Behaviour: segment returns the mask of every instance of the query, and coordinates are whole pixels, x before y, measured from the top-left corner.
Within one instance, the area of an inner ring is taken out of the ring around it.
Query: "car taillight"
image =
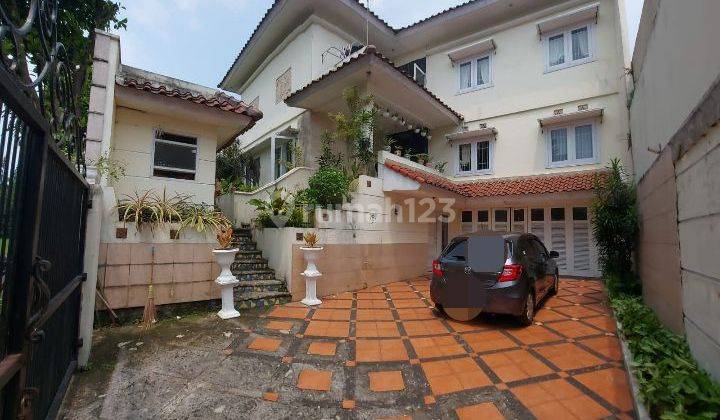
[[[503,268],[502,272],[497,280],[500,282],[513,281],[517,280],[521,277],[522,271],[522,266],[519,264],[506,264]]]
[[[432,263],[432,269],[433,275],[440,277],[443,277],[444,275],[441,264],[438,260],[434,260]]]

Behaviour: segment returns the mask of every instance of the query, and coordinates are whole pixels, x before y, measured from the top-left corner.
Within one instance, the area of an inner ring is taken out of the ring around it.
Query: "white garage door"
[[[547,249],[556,251],[560,254],[557,262],[561,275],[567,275],[587,277],[595,277],[599,275],[597,264],[597,254],[592,235],[587,206],[553,206],[547,207],[512,208],[497,208],[461,211],[461,219],[462,231],[467,233],[490,228],[497,231],[528,232],[535,234],[545,245]]]

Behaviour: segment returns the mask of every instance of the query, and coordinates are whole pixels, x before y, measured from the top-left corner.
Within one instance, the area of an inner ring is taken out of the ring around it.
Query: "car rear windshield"
[[[465,260],[467,257],[467,238],[458,238],[460,239],[455,239],[447,246],[442,255],[443,259],[444,258],[459,260]]]
[[[513,242],[500,236],[471,236],[468,238],[459,238],[452,241],[442,254],[442,258],[464,261],[468,260],[468,265],[472,267],[473,271],[480,272],[497,272],[501,270],[506,261],[512,257],[513,253]]]

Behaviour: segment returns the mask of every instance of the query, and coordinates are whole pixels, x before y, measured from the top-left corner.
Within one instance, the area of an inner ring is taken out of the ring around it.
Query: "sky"
[[[121,38],[122,63],[150,71],[212,87],[218,84],[257,25],[274,0],[119,0],[125,8],[122,14],[128,18],[127,30],[117,31]],[[370,0],[372,10],[395,27],[402,27],[450,7],[463,3],[468,0]],[[643,0],[625,0],[628,22],[630,45],[634,46]]]

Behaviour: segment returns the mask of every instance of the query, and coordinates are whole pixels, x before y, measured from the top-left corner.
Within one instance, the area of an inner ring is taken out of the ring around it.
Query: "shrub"
[[[216,157],[216,179],[221,180],[229,180],[244,179],[248,167],[250,162],[248,157],[241,153],[240,148],[237,142],[234,142],[233,144],[227,147],[218,153]]]
[[[641,298],[623,295],[612,298],[612,305],[616,316],[622,327],[621,334],[627,342],[633,356],[633,364],[641,395],[650,413],[652,418],[674,419],[679,418],[697,418],[716,419],[720,410],[720,386],[712,381],[706,372],[701,370],[692,356],[685,340],[681,337],[664,328],[652,310],[642,303]]]
[[[641,288],[640,283],[633,269],[633,254],[636,246],[639,229],[636,202],[636,193],[634,185],[630,181],[626,181],[626,175],[623,168],[618,159],[611,161],[610,172],[606,178],[596,181],[596,197],[591,207],[593,215],[592,224],[593,232],[598,249],[598,256],[599,264],[605,278],[609,280],[608,287],[611,291],[617,291],[625,293],[639,294]]]
[[[323,206],[342,204],[344,198],[349,198],[349,186],[350,182],[346,174],[342,169],[334,168],[321,168],[313,174],[308,181],[309,187],[307,191],[307,197],[311,204],[315,204]]]

